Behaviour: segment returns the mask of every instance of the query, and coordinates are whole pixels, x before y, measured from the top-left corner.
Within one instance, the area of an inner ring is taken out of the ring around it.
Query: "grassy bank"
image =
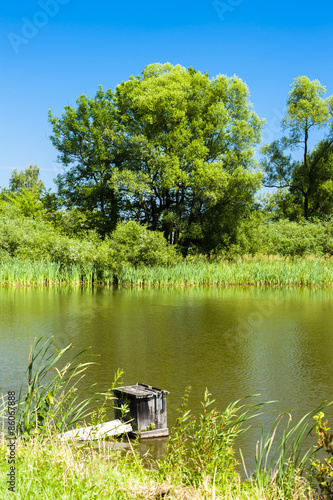
[[[132,286],[181,286],[216,285],[333,285],[333,257],[329,256],[320,257],[316,256],[291,257],[259,255],[253,256],[244,256],[230,258],[212,258],[196,257],[190,260],[184,260],[173,266],[135,266],[127,264],[115,275],[111,268],[97,269],[93,265],[85,264],[61,265],[56,262],[47,261],[15,260],[5,260],[0,265],[0,283],[4,285],[16,286],[39,285],[48,285],[66,283],[100,283],[111,285],[116,281],[119,285]]]
[[[216,478],[203,475],[201,483],[194,486],[189,484],[185,479],[181,480],[174,474],[163,475],[156,467],[147,468],[147,462],[134,451],[125,454],[102,442],[99,443],[99,449],[90,443],[79,447],[74,444],[61,442],[58,438],[52,437],[43,439],[33,439],[26,443],[18,443],[16,450],[16,493],[9,492],[6,477],[8,470],[8,464],[6,460],[6,443],[1,443],[1,466],[0,495],[3,500],[15,498],[19,500],[48,500],[69,499],[73,500],[110,499],[119,500],[124,499],[162,499],[197,500],[205,499],[244,500],[255,499],[262,500],[291,498],[300,500],[315,498],[303,479],[296,476],[293,485],[294,492],[287,496],[274,480],[264,489],[252,482],[241,483],[237,477],[223,485],[217,483]]]

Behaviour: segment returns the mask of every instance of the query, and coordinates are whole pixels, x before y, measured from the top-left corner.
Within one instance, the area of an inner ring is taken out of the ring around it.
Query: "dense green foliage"
[[[304,76],[295,79],[288,97],[285,117],[281,128],[288,133],[281,139],[263,147],[262,169],[265,175],[264,185],[278,188],[274,193],[268,194],[260,207],[254,198],[260,187],[262,174],[256,168],[253,148],[259,141],[263,123],[252,110],[247,89],[241,80],[220,75],[211,79],[205,74],[178,66],[154,64],[146,67],[142,74],[118,85],[114,92],[100,88],[93,100],[81,95],[75,109],[67,105],[61,119],[49,114],[53,130],[52,141],[60,153],[59,160],[70,169],[58,178],[59,194],[64,205],[84,213],[87,227],[95,228],[104,236],[107,231],[105,220],[106,198],[114,209],[107,219],[111,230],[119,220],[133,219],[153,230],[160,229],[171,244],[178,244],[183,253],[245,253],[320,254],[331,252],[331,242],[323,243],[325,228],[316,226],[317,242],[304,221],[315,217],[325,220],[333,214],[333,97],[323,98],[325,88],[317,80],[311,81]],[[310,150],[311,132],[322,129],[324,134],[318,143]],[[300,222],[300,227],[290,226],[284,221],[279,225],[268,224],[282,219]],[[287,250],[287,238],[296,230],[296,240]],[[301,157],[290,155],[296,149],[301,149]]]
[[[214,232],[218,244],[226,239],[225,232],[232,240],[235,225],[248,214],[256,192],[260,185],[261,174],[255,171],[254,147],[260,140],[260,134],[263,123],[252,110],[246,85],[236,77],[229,78],[221,75],[211,79],[205,74],[178,66],[154,64],[146,67],[142,74],[119,85],[115,91],[99,89],[95,98],[90,99],[84,95],[79,97],[76,109],[68,105],[60,118],[50,115],[53,132],[51,140],[60,153],[58,158],[67,168],[66,172],[58,176],[59,195],[64,206],[78,208],[85,213],[90,224],[104,236],[114,228],[118,220],[134,219],[154,230],[161,230],[171,243],[181,243],[185,252],[192,242],[201,243],[210,250],[216,241],[209,239],[213,226],[210,221],[220,219],[219,226]]]
[[[158,265],[163,266],[176,264],[179,258],[174,247],[170,246],[165,239],[162,233],[150,231],[133,221],[125,223],[118,223],[112,235],[110,240],[115,258],[119,266],[129,263],[135,267],[139,265],[153,266]]]
[[[103,235],[109,233],[115,226],[118,220],[118,199],[114,189],[110,184],[113,174],[113,168],[117,161],[116,139],[114,135],[115,113],[113,101],[113,95],[111,91],[104,92],[100,87],[95,98],[89,99],[84,95],[78,98],[76,110],[67,105],[61,119],[54,117],[50,111],[49,118],[53,128],[52,142],[59,152],[58,160],[66,167],[71,166],[64,174],[59,174],[56,180],[58,187],[58,194],[63,205],[68,208],[74,208],[78,207],[85,213],[87,222],[90,228],[95,228]]]
[[[94,261],[94,251],[99,240],[97,236],[93,233],[82,240],[72,238],[62,234],[54,227],[52,223],[46,220],[25,217],[21,210],[16,206],[10,203],[3,202],[0,206],[0,246],[3,258],[5,257],[19,259],[42,260],[58,261],[61,265],[77,263],[90,263]]]
[[[111,237],[101,240],[100,236],[94,231],[88,231],[82,232],[78,235],[69,236],[50,220],[37,218],[25,217],[23,212],[12,203],[2,202],[0,206],[0,282],[5,283],[15,283],[20,284],[69,281],[70,282],[92,282],[97,280],[110,283],[119,272],[123,266],[130,263],[136,265],[140,262],[149,265],[170,265],[177,262],[177,254],[174,248],[168,244],[161,233],[150,231],[134,222],[120,223]]]
[[[103,240],[97,233],[84,227],[85,219],[78,212],[67,212],[58,215],[58,220],[28,217],[13,203],[2,201],[0,205],[0,282],[10,284],[37,284],[68,282],[95,282],[140,285],[246,284],[333,284],[333,270],[332,261],[329,257],[333,252],[333,227],[330,220],[298,223],[285,220],[266,222],[254,217],[252,223],[239,228],[236,243],[229,247],[229,251],[206,258],[193,255],[184,259],[176,252],[176,247],[169,244],[160,232],[151,230],[133,221],[119,223],[111,235]],[[250,252],[254,257],[246,256]]]
[[[0,282],[11,284],[74,282],[94,282],[112,283],[116,280],[119,284],[148,285],[238,284],[324,284],[333,283],[332,260],[327,257],[333,253],[333,228],[330,220],[298,223],[285,220],[274,222],[264,222],[259,219],[253,219],[252,226],[239,227],[237,243],[228,248],[230,252],[208,258],[190,256],[186,259],[181,259],[174,246],[169,245],[161,233],[151,231],[133,221],[119,223],[111,236],[102,240],[97,233],[81,226],[85,222],[80,213],[73,212],[73,220],[70,219],[71,211],[58,216],[59,221],[28,217],[13,203],[2,201],[0,205]],[[253,253],[256,257],[246,257],[245,253]],[[264,257],[279,254],[284,257]]]

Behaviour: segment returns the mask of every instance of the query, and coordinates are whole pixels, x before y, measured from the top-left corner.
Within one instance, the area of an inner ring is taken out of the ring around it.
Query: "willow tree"
[[[288,98],[285,117],[282,121],[282,128],[287,134],[280,139],[262,148],[263,155],[262,166],[265,173],[264,183],[266,187],[275,187],[284,190],[283,203],[289,207],[287,213],[297,216],[299,207],[305,219],[314,216],[325,215],[332,212],[333,206],[333,95],[324,99],[326,88],[317,80],[311,81],[307,76],[301,76],[294,79]],[[322,131],[322,136],[318,144],[310,148],[312,137]],[[292,156],[296,149],[301,152],[299,156]],[[292,210],[289,206],[294,205]]]
[[[240,182],[239,188],[251,193],[258,188],[261,175],[254,171],[254,146],[260,139],[260,134],[263,123],[254,112],[250,103],[248,87],[238,78],[221,75],[212,78],[193,69],[169,64],[154,64],[146,67],[142,74],[119,85],[115,91],[115,100],[119,125],[126,129],[126,141],[127,157],[119,174],[119,186],[127,203],[128,215],[147,224],[151,229],[162,229],[171,242],[178,243],[180,235],[183,243],[186,247],[193,241],[203,239],[209,224],[211,209],[218,210],[220,217],[243,217],[249,204],[242,198],[242,210],[231,210],[240,201],[234,196],[230,196],[235,177]],[[248,174],[244,182],[244,170]]]
[[[154,64],[146,67],[140,76],[133,77],[117,86],[114,92],[100,89],[93,100],[81,95],[75,109],[67,105],[61,118],[55,118],[50,112],[50,120],[53,127],[52,142],[60,152],[59,159],[67,169],[57,180],[64,204],[82,208],[101,215],[111,230],[118,219],[133,219],[153,230],[162,230],[172,244],[181,241],[185,248],[193,241],[201,242],[212,228],[209,223],[212,209],[215,218],[228,220],[233,227],[237,226],[236,220],[244,216],[260,183],[260,174],[254,171],[254,145],[259,142],[263,123],[254,112],[250,103],[248,87],[238,78],[221,75],[212,78],[193,69],[169,64]],[[238,193],[234,184],[238,182]]]

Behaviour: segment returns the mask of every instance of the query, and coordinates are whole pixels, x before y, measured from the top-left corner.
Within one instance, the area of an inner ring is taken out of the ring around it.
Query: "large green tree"
[[[263,156],[262,167],[265,173],[264,183],[265,187],[272,187],[284,189],[284,196],[276,195],[275,200],[280,210],[284,207],[285,214],[296,219],[300,212],[307,219],[312,216],[321,216],[332,212],[333,204],[333,96],[323,97],[327,89],[317,80],[311,81],[307,76],[300,76],[294,80],[287,102],[286,114],[282,122],[282,129],[288,133],[280,139],[262,148]],[[315,132],[323,134],[318,144],[310,148],[311,140]],[[295,150],[301,151],[299,155],[292,157]]]
[[[142,74],[118,85],[114,92],[100,89],[93,100],[81,95],[75,109],[67,105],[61,118],[55,118],[50,111],[50,119],[53,129],[52,142],[60,152],[59,159],[67,169],[57,180],[59,191],[65,205],[82,209],[105,222],[105,232],[112,229],[119,218],[136,220],[154,230],[162,230],[171,243],[183,243],[185,249],[194,240],[203,241],[212,210],[225,218],[232,215],[232,226],[244,207],[253,201],[253,192],[259,187],[261,173],[255,172],[254,147],[259,141],[263,123],[254,112],[249,101],[248,87],[237,77],[229,78],[223,75],[212,78],[193,69],[169,64],[154,64],[146,67]],[[237,206],[238,193],[233,187],[238,182],[238,189],[246,192]],[[224,224],[225,231],[229,224]]]
[[[116,87],[115,96],[119,122],[125,129],[128,155],[119,175],[124,193],[127,197],[129,214],[134,218],[148,224],[151,229],[162,229],[171,242],[176,243],[180,241],[187,247],[194,240],[204,239],[210,216],[210,210],[219,211],[222,218],[227,212],[235,217],[238,212],[230,209],[237,199],[237,194],[233,197],[231,187],[237,177],[240,189],[252,194],[254,188],[258,188],[261,175],[254,171],[254,146],[260,139],[260,134],[263,123],[254,112],[249,101],[248,87],[237,77],[229,78],[223,75],[210,79],[208,73],[202,74],[192,68],[187,69],[169,64],[154,64],[145,68],[142,74]]]

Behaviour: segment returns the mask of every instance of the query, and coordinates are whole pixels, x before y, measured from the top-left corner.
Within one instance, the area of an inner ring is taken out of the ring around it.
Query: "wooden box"
[[[114,394],[117,399],[115,414],[115,419],[122,419],[127,422],[130,420],[133,430],[139,432],[142,437],[158,437],[168,435],[167,420],[167,413],[166,396],[170,392],[144,384],[138,383],[135,385],[122,387],[114,390]],[[123,416],[120,407],[122,404],[127,404],[129,408],[129,414]]]

